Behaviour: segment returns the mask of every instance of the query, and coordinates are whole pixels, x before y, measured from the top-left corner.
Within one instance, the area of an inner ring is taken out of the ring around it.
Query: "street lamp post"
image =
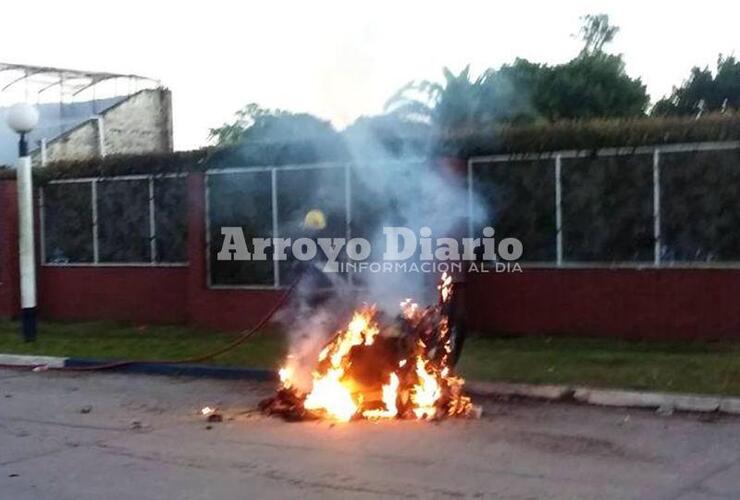
[[[11,107],[7,115],[7,123],[19,136],[19,156],[17,168],[18,207],[19,213],[19,251],[22,333],[23,340],[28,343],[36,340],[36,306],[35,252],[34,243],[33,214],[33,201],[31,159],[28,153],[27,134],[37,125],[39,117],[37,109],[32,105],[21,103]]]

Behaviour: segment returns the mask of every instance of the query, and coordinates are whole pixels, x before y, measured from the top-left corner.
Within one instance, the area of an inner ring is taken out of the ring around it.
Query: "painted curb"
[[[68,358],[47,356],[28,355],[0,354],[0,365],[13,366],[26,366],[30,365],[45,366],[51,368],[63,368]]]
[[[111,371],[130,373],[156,375],[207,377],[225,379],[240,379],[260,381],[273,381],[278,380],[277,374],[271,370],[250,368],[240,368],[214,365],[190,364],[175,364],[141,363],[132,363],[106,370]],[[109,360],[97,360],[73,358],[67,358],[64,367],[73,368],[79,368],[92,367],[113,362]]]
[[[529,399],[556,401],[573,401],[598,406],[653,409],[662,409],[704,413],[718,412],[736,415],[740,415],[740,398],[687,394],[677,394],[591,388],[565,385],[537,385],[470,381],[465,385],[470,394],[485,397],[519,397]]]
[[[225,379],[240,379],[260,381],[275,381],[279,379],[276,373],[266,369],[242,368],[214,365],[190,364],[171,364],[134,362],[118,367],[111,368],[104,371],[158,375],[206,377]],[[45,356],[0,354],[0,366],[35,367],[50,369],[77,368],[85,368],[98,366],[116,362],[116,360],[101,360]]]

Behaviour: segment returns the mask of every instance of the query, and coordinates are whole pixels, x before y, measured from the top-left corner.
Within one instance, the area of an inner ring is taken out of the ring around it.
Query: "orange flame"
[[[358,408],[348,388],[343,384],[341,380],[343,373],[343,369],[331,369],[324,376],[314,377],[314,384],[312,390],[307,396],[304,402],[304,408],[311,410],[325,410],[329,416],[334,418],[339,421],[344,422],[349,421],[356,413]]]
[[[399,379],[396,373],[391,373],[389,383],[382,386],[382,399],[385,409],[381,410],[377,409],[373,410],[366,410],[361,414],[366,418],[376,419],[383,418],[392,418],[398,415],[397,403]]]
[[[440,386],[434,374],[428,372],[425,360],[419,355],[416,362],[416,373],[420,381],[415,385],[412,391],[411,398],[415,405],[413,411],[418,419],[431,419],[435,417],[437,411],[436,404],[441,395]]]
[[[367,371],[389,366],[386,361],[391,361],[394,368],[371,377],[371,385],[357,378],[356,365],[358,351],[389,356],[387,346],[396,346],[385,338],[378,348],[373,347],[381,336],[376,306],[364,306],[355,311],[346,328],[337,332],[330,342],[319,352],[317,365],[312,374],[312,385],[310,391],[302,396],[293,383],[294,371],[290,361],[279,372],[282,387],[303,399],[303,408],[317,415],[344,422],[360,417],[371,419],[402,418],[431,419],[446,415],[466,415],[473,409],[470,399],[462,395],[463,379],[452,375],[447,361],[451,350],[447,317],[442,312],[442,306],[424,308],[407,298],[400,305],[402,318],[417,337],[416,345],[403,355],[389,360],[361,357],[359,363]],[[441,304],[449,302],[452,292],[452,278],[444,273],[438,287]],[[427,348],[425,341],[431,346],[440,346],[437,350]],[[380,380],[388,381],[381,385]]]

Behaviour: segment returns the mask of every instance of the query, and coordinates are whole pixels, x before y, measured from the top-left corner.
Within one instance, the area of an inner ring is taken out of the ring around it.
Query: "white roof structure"
[[[131,81],[154,83],[157,87],[162,85],[160,81],[140,75],[103,72],[98,72],[52,67],[5,63],[0,62],[0,93],[10,90],[14,87],[25,85],[32,85],[37,96],[57,87],[75,96],[86,90],[90,89],[102,82],[118,79],[125,79]]]
[[[101,72],[0,62],[0,165],[11,163],[15,159],[17,137],[5,124],[4,114],[6,109],[17,102],[28,102],[36,105],[41,115],[39,125],[27,136],[32,150],[42,138],[51,140],[141,90],[162,87],[161,82],[155,79],[135,74]]]

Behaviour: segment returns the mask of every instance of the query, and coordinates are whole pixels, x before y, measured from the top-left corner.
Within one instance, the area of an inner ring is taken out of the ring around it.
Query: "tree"
[[[329,122],[306,113],[294,113],[283,110],[262,108],[257,103],[251,103],[235,113],[235,118],[233,122],[225,123],[220,127],[210,129],[209,139],[214,140],[218,146],[222,146],[246,143],[267,143],[324,142],[328,144],[335,143],[340,136]]]
[[[657,116],[676,115],[696,115],[702,112],[723,111],[730,109],[740,109],[740,62],[733,56],[724,56],[720,54],[718,58],[715,74],[708,68],[693,67],[688,79],[679,87],[674,87],[671,95],[658,101],[652,110],[652,114]]]
[[[497,69],[489,69],[473,80],[468,66],[457,75],[445,68],[443,72],[444,79],[440,83],[425,81],[407,84],[388,101],[387,109],[406,119],[422,120],[443,131],[478,128],[497,123],[529,123],[539,120],[575,119],[601,117],[627,117],[643,115],[650,101],[645,87],[639,78],[631,78],[626,72],[622,56],[604,53],[605,46],[613,40],[618,31],[617,27],[611,25],[606,14],[584,16],[580,34],[585,45],[578,55],[568,63],[552,66],[531,62],[525,59],[518,59]]]
[[[517,58],[513,63],[502,65],[498,70],[490,69],[486,71],[481,83],[481,92],[480,107],[477,116],[480,123],[530,123],[541,118],[541,113],[537,105],[537,96],[544,91],[545,78],[551,69],[546,65],[531,62],[522,58]]]
[[[590,15],[590,14],[585,16],[581,17],[582,23],[579,33],[579,35],[584,44],[581,54],[586,56],[603,53],[604,46],[612,41],[615,37],[619,30],[619,27],[610,25],[609,16],[605,14]]]
[[[498,70],[490,69],[472,80],[469,66],[465,67],[459,74],[455,74],[447,68],[443,68],[443,83],[426,81],[412,82],[401,88],[386,104],[386,111],[403,120],[417,121],[431,125],[441,131],[471,128],[491,123],[532,121],[538,115],[531,105],[531,92],[538,86],[543,66],[529,62],[523,59],[518,59],[512,64],[503,66]]]
[[[479,106],[481,78],[471,82],[469,65],[458,74],[454,74],[449,68],[443,68],[444,81],[440,83],[426,80],[418,82],[414,81],[408,83],[393,95],[386,103],[385,110],[403,120],[417,121],[444,128],[464,127],[470,125],[473,121]]]
[[[362,116],[342,131],[341,134],[353,156],[362,158],[385,159],[391,157],[410,156],[423,157],[428,151],[433,139],[433,131],[431,126],[423,121],[407,120],[395,114],[385,114],[374,116]]]
[[[535,100],[535,106],[541,115],[549,120],[606,117],[627,117],[644,115],[649,102],[646,87],[639,78],[634,79],[627,75],[622,56],[606,53],[604,47],[612,41],[620,29],[610,24],[609,15],[603,14],[582,16],[582,25],[580,29],[580,37],[584,45],[578,56],[567,63],[549,68],[543,74]]]
[[[598,52],[596,53],[585,53],[565,64],[553,67],[544,75],[535,99],[535,106],[540,115],[551,121],[562,119],[582,119],[608,117],[631,117],[644,115],[649,102],[649,97],[646,91],[646,87],[639,78],[634,79],[626,74],[623,61],[621,56]]]

